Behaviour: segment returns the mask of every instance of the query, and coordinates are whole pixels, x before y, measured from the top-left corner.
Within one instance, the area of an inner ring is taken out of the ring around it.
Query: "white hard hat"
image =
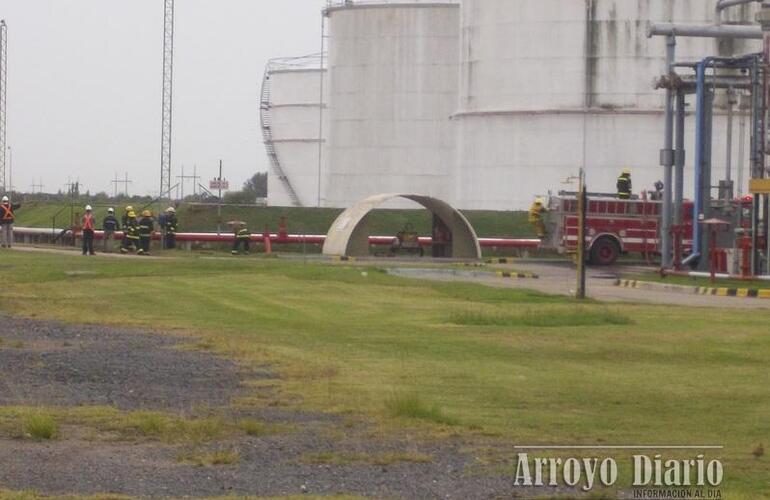
[[[171,213],[175,213],[175,208],[173,207],[169,207],[168,209],[167,207],[167,212]]]
[[[2,198],[2,202],[8,202],[9,200],[8,196],[3,196]]]
[[[110,207],[111,208],[108,208],[107,212],[110,213],[114,213],[114,208]]]
[[[85,210],[88,211],[92,211],[92,207],[90,205],[86,205]]]

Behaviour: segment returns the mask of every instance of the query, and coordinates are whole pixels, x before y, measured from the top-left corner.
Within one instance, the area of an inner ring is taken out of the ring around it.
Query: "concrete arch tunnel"
[[[372,210],[393,199],[402,198],[416,202],[428,210],[439,219],[449,230],[451,234],[451,257],[463,259],[481,259],[481,250],[476,232],[464,215],[446,202],[426,195],[412,194],[391,193],[375,195],[358,202],[339,215],[332,225],[327,235],[323,248],[323,254],[328,255],[356,257],[369,255],[369,233],[367,225],[368,217]]]

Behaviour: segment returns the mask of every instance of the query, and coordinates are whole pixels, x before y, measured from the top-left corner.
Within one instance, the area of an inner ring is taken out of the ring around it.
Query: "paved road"
[[[589,268],[587,274],[587,291],[589,297],[605,302],[625,302],[706,307],[758,309],[770,309],[770,300],[743,298],[707,296],[675,292],[615,287],[615,281],[620,274],[636,271],[649,270],[638,266],[614,266],[605,268]],[[526,288],[554,294],[574,295],[576,284],[576,275],[574,266],[564,262],[528,262],[524,260],[519,260],[510,265],[494,265],[495,268],[538,274],[539,279],[517,279],[501,278],[487,272],[477,271],[451,270],[443,271],[426,269],[422,272],[412,269],[407,273],[413,277],[446,281],[463,281],[481,283],[489,286]]]
[[[748,308],[753,309],[770,309],[770,300],[728,297],[705,296],[687,293],[615,287],[615,278],[618,274],[638,271],[644,268],[618,266],[609,268],[589,268],[587,275],[587,290],[590,297],[598,300],[612,302],[633,302],[672,305],[680,305],[706,307]],[[575,271],[573,266],[561,264],[538,264],[519,261],[514,265],[517,269],[540,274],[540,280],[526,280],[528,283],[514,283],[518,286],[527,286],[530,281],[538,281],[533,288],[553,293],[571,293],[575,288]]]

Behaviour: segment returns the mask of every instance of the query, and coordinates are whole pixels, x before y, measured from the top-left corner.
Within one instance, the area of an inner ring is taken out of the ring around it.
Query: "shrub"
[[[436,423],[446,425],[455,425],[458,423],[456,419],[445,414],[441,408],[436,404],[428,404],[423,401],[416,395],[394,395],[385,401],[385,406],[391,416],[397,417],[430,421]]]
[[[23,418],[22,423],[22,432],[25,437],[37,440],[48,440],[53,439],[58,435],[59,431],[58,425],[51,415],[40,413],[31,413]]]

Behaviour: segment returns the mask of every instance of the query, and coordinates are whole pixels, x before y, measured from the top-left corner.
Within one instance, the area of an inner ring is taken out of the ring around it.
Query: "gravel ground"
[[[510,473],[480,473],[467,449],[495,446],[494,442],[467,442],[458,438],[438,441],[425,441],[406,436],[378,437],[366,423],[344,421],[339,417],[269,407],[246,410],[251,417],[288,425],[289,431],[261,437],[241,437],[207,445],[207,449],[235,449],[241,457],[234,465],[203,467],[178,462],[177,457],[186,447],[146,442],[120,442],[94,439],[85,429],[63,428],[59,439],[43,443],[0,437],[0,489],[31,490],[49,494],[81,494],[116,493],[149,498],[234,494],[265,495],[346,493],[389,498],[509,498],[537,492],[514,491]],[[153,409],[189,415],[198,407],[217,408],[223,413],[235,411],[227,406],[235,396],[247,394],[240,381],[271,376],[269,370],[245,372],[231,362],[208,353],[174,348],[180,340],[162,335],[102,327],[83,327],[0,316],[0,405],[39,406],[112,405],[124,410]],[[397,462],[379,466],[360,460],[342,464],[314,463],[307,456],[321,453],[370,457],[386,453],[425,454],[433,458],[426,462]]]
[[[0,353],[0,361],[3,376],[0,380],[0,405],[45,405],[54,406],[107,405],[126,410],[141,408],[178,411],[191,410],[200,405],[219,406],[226,404],[240,389],[240,377],[236,366],[228,361],[205,353],[173,348],[179,341],[169,337],[132,331],[89,326],[70,326],[49,322],[0,317],[0,336],[5,347]]]

